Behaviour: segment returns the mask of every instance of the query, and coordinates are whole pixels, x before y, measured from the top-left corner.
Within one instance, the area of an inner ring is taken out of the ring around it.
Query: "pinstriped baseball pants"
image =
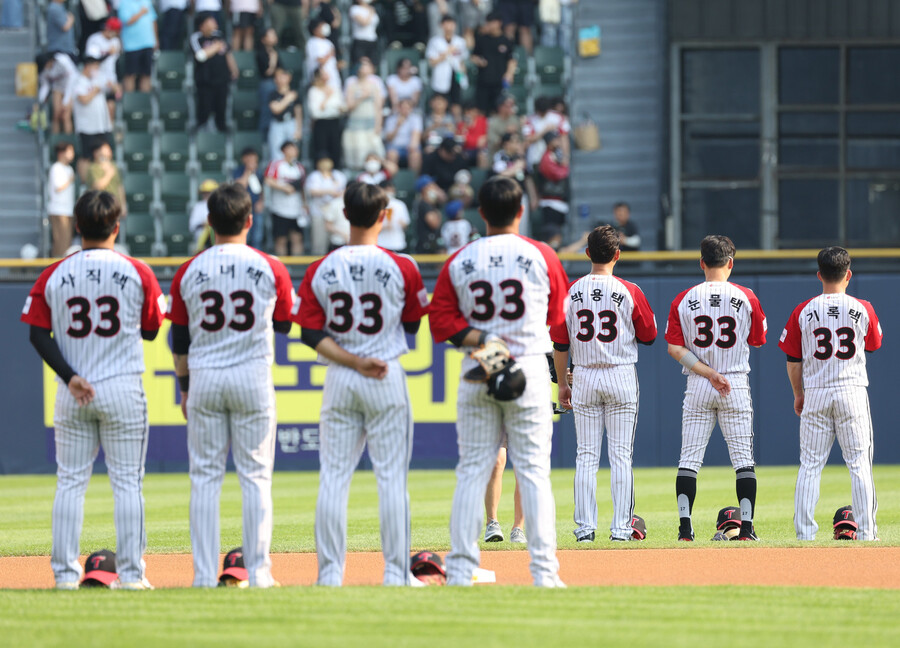
[[[269,364],[260,362],[225,368],[191,370],[191,388],[188,399],[188,440],[191,486],[190,521],[195,587],[215,587],[217,583],[220,537],[219,505],[228,452],[230,445],[242,492],[243,555],[251,587],[272,587],[270,551],[273,525],[272,478],[274,464],[276,419],[273,381]]]
[[[114,519],[117,541],[117,570],[122,582],[137,582],[143,578],[145,567],[142,556],[146,547],[146,536],[142,487],[148,435],[148,420],[146,400],[140,375],[124,375],[93,383],[97,395],[90,404],[80,407],[62,382],[57,393],[54,417],[57,470],[57,486],[52,515],[52,546],[51,565],[57,582],[77,582],[83,572],[79,562],[79,540],[83,523],[84,499],[94,463],[102,444],[114,499]]]
[[[805,390],[804,406],[800,423],[800,464],[795,494],[795,529],[799,540],[814,540],[818,527],[814,515],[819,496],[821,474],[836,437],[841,448],[843,457],[850,473],[853,514],[858,526],[858,540],[873,540],[877,538],[877,527],[876,523],[877,501],[873,476],[873,430],[866,387],[810,389]]]
[[[346,554],[347,511],[350,483],[363,451],[367,445],[378,488],[381,540],[385,566],[383,585],[409,585],[411,577],[409,570],[411,521],[408,487],[408,474],[413,438],[412,414],[405,374],[398,360],[388,362],[388,375],[382,380],[364,377],[353,369],[334,364],[329,365],[324,384],[320,426],[320,479],[316,510],[315,533],[318,562],[318,585],[339,586],[343,583]]]
[[[530,568],[535,585],[551,585],[557,577],[559,565],[556,555],[556,523],[555,504],[550,481],[550,456],[552,437],[552,412],[549,370],[545,355],[541,354],[517,358],[526,376],[526,389],[522,396],[513,401],[499,402],[488,395],[484,384],[459,381],[457,430],[459,453],[459,461],[456,469],[457,483],[454,495],[450,522],[451,550],[446,559],[449,585],[471,585],[473,570],[479,566],[480,556],[478,541],[481,532],[484,494],[496,460],[504,429],[508,436],[508,453],[514,465],[528,528],[528,548],[531,555]],[[473,360],[463,359],[462,374],[475,365]]]
[[[613,537],[626,539],[633,533],[631,525],[634,508],[634,494],[632,465],[633,447],[638,413],[639,389],[635,367],[630,364],[600,368],[576,366],[573,385],[572,402],[576,428],[577,448],[574,489],[576,537],[582,537],[595,531],[597,527],[597,472],[599,468],[604,428],[606,430],[611,474],[610,487],[614,511],[610,529]]]

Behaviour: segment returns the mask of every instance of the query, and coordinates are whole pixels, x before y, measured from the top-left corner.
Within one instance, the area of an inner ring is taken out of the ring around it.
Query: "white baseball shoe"
[[[74,591],[79,589],[79,582],[75,581],[69,581],[67,582],[57,582],[55,586],[56,589],[62,591]]]
[[[129,582],[124,582],[120,580],[115,581],[110,587],[110,589],[115,589],[129,591],[136,591],[153,590],[155,589],[145,577],[141,581]]]

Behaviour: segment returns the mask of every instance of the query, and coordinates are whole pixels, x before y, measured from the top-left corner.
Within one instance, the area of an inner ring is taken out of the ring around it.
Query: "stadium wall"
[[[0,339],[4,340],[3,361],[6,371],[0,382],[3,421],[0,425],[0,473],[46,473],[55,471],[52,423],[53,400],[56,387],[51,371],[42,366],[27,340],[27,328],[17,320],[30,285],[22,283],[0,283]],[[770,327],[767,346],[751,352],[751,381],[757,461],[763,465],[796,465],[799,453],[798,420],[792,410],[792,397],[786,376],[784,355],[777,348],[778,337],[791,311],[801,301],[817,293],[821,288],[813,275],[740,276],[735,280],[756,291],[765,309]],[[632,277],[644,289],[662,330],[655,346],[641,347],[638,369],[642,393],[634,456],[636,466],[676,466],[680,447],[680,416],[684,385],[679,366],[668,357],[662,335],[672,297],[698,280],[697,275]],[[434,345],[425,326],[411,342],[412,350],[405,358],[416,423],[412,463],[415,468],[449,468],[455,466],[456,450],[454,423],[459,364],[458,351],[444,345]],[[296,326],[291,337],[276,336],[276,364],[274,370],[279,416],[276,467],[283,470],[311,470],[317,468],[318,418],[324,369],[300,341]],[[900,366],[900,347],[896,343],[900,318],[900,275],[885,274],[861,275],[851,282],[851,294],[872,301],[882,321],[885,335],[884,349],[868,357],[869,391],[875,431],[875,462],[900,464],[900,440],[894,428],[896,367]],[[156,342],[146,346],[145,388],[150,405],[151,431],[147,464],[148,471],[184,471],[187,467],[185,431],[172,369],[167,326]],[[573,467],[576,443],[572,415],[559,416],[554,435],[553,461],[556,467]],[[715,431],[705,461],[711,465],[728,465],[727,451],[719,433]],[[830,460],[841,462],[836,444]]]

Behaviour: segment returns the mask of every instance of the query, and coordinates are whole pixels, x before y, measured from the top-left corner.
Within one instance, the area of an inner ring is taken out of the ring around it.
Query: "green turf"
[[[55,482],[52,476],[0,476],[0,555],[49,555],[50,545],[50,516]],[[673,469],[639,469],[635,471],[636,512],[645,518],[650,533],[646,542],[611,545],[605,542],[611,513],[608,470],[598,473],[599,526],[598,535],[604,546],[627,550],[672,546],[688,548],[708,545],[676,543],[677,527]],[[149,553],[180,553],[190,551],[188,524],[189,480],[185,474],[150,474],[145,485]],[[317,473],[278,473],[274,476],[275,520],[273,547],[274,552],[314,551],[313,529]],[[412,506],[412,537],[414,549],[448,550],[449,546],[448,523],[455,478],[451,471],[412,471],[409,482]],[[764,467],[760,468],[756,530],[768,546],[796,546],[792,522],[795,467]],[[372,472],[357,472],[352,485],[349,508],[348,548],[352,551],[379,550],[376,484]],[[701,470],[694,513],[698,540],[713,536],[717,509],[735,502],[733,471],[712,467]],[[82,553],[115,546],[110,485],[104,475],[94,477],[87,492]],[[900,509],[892,505],[900,500],[900,466],[876,466],[876,482],[882,506],[878,514],[879,534],[883,544],[900,545]],[[824,473],[817,515],[821,528],[816,544],[830,544],[830,518],[837,508],[850,503],[848,472],[842,466],[829,466]],[[557,505],[557,529],[560,548],[576,548],[573,533],[572,470],[553,471],[553,482]],[[241,545],[240,490],[235,475],[229,473],[222,492],[222,547]],[[513,473],[506,471],[500,521],[508,532],[512,519]],[[483,545],[488,550],[525,550],[505,542]]]

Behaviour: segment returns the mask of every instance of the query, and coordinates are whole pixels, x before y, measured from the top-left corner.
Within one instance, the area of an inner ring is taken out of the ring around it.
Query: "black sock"
[[[696,494],[697,480],[697,472],[689,469],[679,468],[676,479],[676,493],[678,501],[680,524],[681,530],[687,531],[692,530],[691,518],[692,508]]]
[[[736,492],[740,509],[741,509],[742,531],[751,531],[753,528],[753,520],[755,513],[755,503],[757,491],[757,482],[754,467],[740,468],[736,472]]]

